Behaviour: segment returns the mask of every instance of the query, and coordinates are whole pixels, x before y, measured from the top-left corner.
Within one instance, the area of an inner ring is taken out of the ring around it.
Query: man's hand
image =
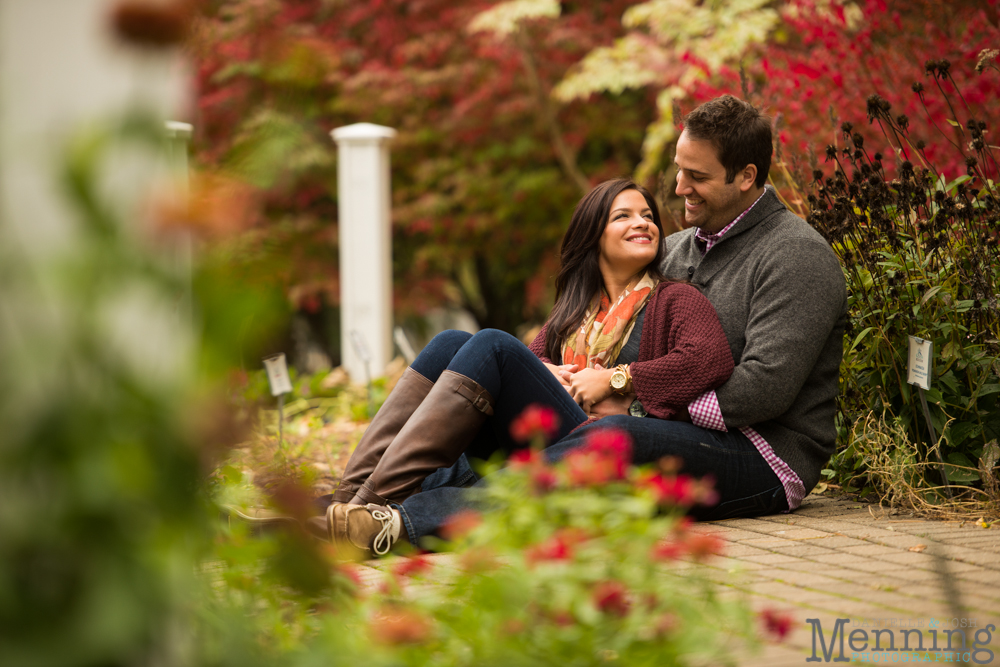
[[[611,395],[610,379],[615,370],[597,367],[583,369],[573,374],[569,386],[570,394],[586,413],[590,413],[593,405],[601,401]]]
[[[545,363],[544,364],[562,385],[569,388],[572,375],[578,371],[578,365],[574,364],[552,365],[554,364]]]
[[[631,404],[636,397],[635,393],[621,395],[613,394],[598,402],[594,403],[588,416],[602,418],[608,416],[624,414],[629,414],[629,408]]]

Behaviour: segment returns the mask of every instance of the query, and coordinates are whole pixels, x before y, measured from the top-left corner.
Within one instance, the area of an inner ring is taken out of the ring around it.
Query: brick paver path
[[[860,664],[903,664],[904,653],[873,652],[875,627],[893,629],[898,649],[903,646],[902,628],[922,627],[927,649],[936,629],[941,649],[947,646],[943,630],[965,622],[970,651],[977,631],[992,623],[1000,628],[1000,524],[987,530],[971,522],[930,521],[905,515],[891,515],[887,509],[846,500],[810,495],[796,513],[752,519],[737,519],[695,525],[695,530],[714,533],[728,542],[724,555],[708,562],[707,572],[735,595],[746,595],[755,610],[776,609],[793,616],[792,631],[783,644],[767,644],[762,653],[739,660],[744,667],[806,666],[813,653],[813,626],[805,619],[817,619],[828,644],[837,618],[846,618],[845,631],[866,630],[870,640],[867,650],[857,651]],[[991,661],[967,663],[1000,665],[1000,631],[994,631],[989,643],[980,643],[995,654]],[[364,579],[378,581],[387,562],[370,561]],[[946,592],[950,586],[957,595],[957,608]],[[450,555],[432,557],[447,567]],[[926,650],[918,655],[934,661],[935,654]],[[855,653],[845,641],[845,658]],[[941,567],[947,572],[946,585],[941,578]],[[821,647],[817,645],[818,656],[825,665]],[[905,662],[913,664],[912,651]],[[883,648],[890,636],[883,635]],[[979,652],[979,661],[988,654]]]

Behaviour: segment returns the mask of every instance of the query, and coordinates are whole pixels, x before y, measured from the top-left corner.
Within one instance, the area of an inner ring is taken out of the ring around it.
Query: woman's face
[[[617,273],[635,274],[650,264],[656,256],[659,242],[659,231],[653,221],[653,215],[643,195],[635,189],[629,189],[622,192],[614,199],[600,242],[599,265],[602,271],[607,270]]]

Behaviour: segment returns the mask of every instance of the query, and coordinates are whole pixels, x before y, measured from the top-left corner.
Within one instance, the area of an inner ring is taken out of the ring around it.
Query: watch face
[[[626,383],[626,378],[625,374],[620,371],[614,373],[611,377],[611,386],[615,389],[620,389],[624,387]]]

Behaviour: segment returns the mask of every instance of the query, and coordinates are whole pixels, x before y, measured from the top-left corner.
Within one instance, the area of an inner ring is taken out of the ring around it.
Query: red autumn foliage
[[[982,49],[995,48],[998,23],[997,0],[976,0],[960,3],[943,3],[933,0],[861,0],[856,2],[804,0],[788,0],[782,6],[781,39],[772,39],[745,61],[752,102],[765,105],[778,122],[777,143],[780,151],[817,155],[820,162],[825,145],[844,147],[839,125],[849,120],[871,140],[881,133],[877,126],[863,130],[867,97],[875,92],[890,102],[892,116],[905,115],[913,137],[927,142],[926,157],[951,179],[966,172],[962,157],[950,145],[958,136],[948,119],[964,124],[971,115],[981,119],[1000,90],[1000,79],[995,71],[979,76],[974,70]],[[739,94],[741,86],[737,71],[724,69],[714,80],[698,87],[690,104],[694,105],[725,92]],[[969,108],[951,108],[941,95],[916,95],[910,87],[920,82],[928,91],[939,86],[949,93],[959,92]],[[947,59],[951,64],[950,79],[936,79],[925,70],[925,62]],[[885,137],[877,136],[879,148],[887,150]]]
[[[563,4],[560,18],[528,22],[516,41],[468,31],[469,21],[495,1],[393,0],[370,2],[224,0],[207,4],[192,36],[198,76],[198,106],[194,146],[198,163],[235,168],[263,189],[266,219],[246,236],[246,251],[264,254],[287,292],[308,290],[334,306],[338,304],[336,171],[335,148],[327,133],[333,128],[362,121],[391,126],[399,132],[391,147],[393,252],[397,320],[447,304],[468,307],[482,326],[512,331],[527,319],[542,319],[552,299],[551,278],[558,264],[557,245],[582,190],[564,163],[572,163],[592,184],[631,171],[638,160],[644,128],[653,118],[652,91],[558,105],[547,94],[569,68],[593,48],[623,34],[620,18],[631,0]]]

